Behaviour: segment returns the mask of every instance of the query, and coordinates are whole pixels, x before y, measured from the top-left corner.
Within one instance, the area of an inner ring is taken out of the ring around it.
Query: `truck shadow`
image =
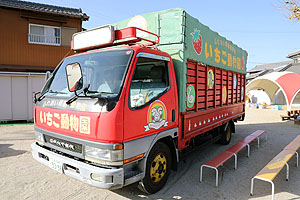
[[[142,192],[137,189],[137,184],[133,184],[121,189],[112,191],[130,199],[251,199],[250,192],[250,183],[252,178],[292,140],[300,133],[299,126],[290,121],[284,121],[286,122],[247,124],[241,124],[237,123],[236,132],[232,137],[232,142],[228,145],[212,144],[203,149],[196,150],[183,160],[180,161],[177,172],[172,171],[168,181],[162,190],[155,194],[149,195]],[[201,184],[199,181],[199,172],[200,166],[242,139],[258,129],[265,130],[266,137],[262,136],[259,149],[255,140],[251,145],[251,149],[250,158],[247,158],[247,150],[245,149],[240,152],[238,156],[238,169],[234,171],[234,159],[230,159],[223,166],[219,168],[219,186],[215,188],[215,171],[208,169],[204,171],[204,180]],[[298,186],[300,183],[300,175],[299,173],[300,167],[295,167],[296,162],[296,158],[292,158],[289,162],[290,166],[290,180],[285,182],[286,171],[285,167],[274,180],[275,188],[275,195],[284,195],[282,199],[289,198],[300,199],[300,192]],[[253,199],[267,196],[271,197],[271,187],[269,183],[259,181],[255,180]]]
[[[16,150],[10,147],[14,144],[0,144],[0,159],[6,157],[10,157],[20,155],[26,153],[26,151],[20,150]]]

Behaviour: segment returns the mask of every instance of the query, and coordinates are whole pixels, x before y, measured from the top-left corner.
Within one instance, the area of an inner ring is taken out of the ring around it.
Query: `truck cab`
[[[152,34],[157,40],[153,41],[145,40],[148,44],[136,42],[143,40],[136,32],[144,30],[133,27],[117,30],[112,26],[106,26],[73,35],[73,49],[77,53],[66,58],[60,63],[46,83],[40,95],[36,100],[35,113],[35,131],[37,142],[32,144],[32,154],[35,159],[59,172],[100,188],[115,189],[139,181],[142,189],[150,194],[159,190],[165,184],[171,169],[178,162],[178,151],[176,147],[176,141],[178,134],[178,101],[176,80],[172,60],[169,54],[158,50],[154,45],[158,44],[158,35]],[[92,41],[93,34],[98,34]]]

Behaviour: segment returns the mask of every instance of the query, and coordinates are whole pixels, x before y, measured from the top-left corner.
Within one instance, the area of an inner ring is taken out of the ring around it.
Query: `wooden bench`
[[[297,118],[300,114],[300,110],[290,110],[292,111],[287,111],[287,115],[280,115],[280,116],[283,122],[284,119],[285,120],[293,119],[297,119]]]
[[[216,171],[216,186],[218,186],[218,167],[220,166],[232,157],[234,156],[235,158],[235,169],[237,169],[237,153],[247,146],[248,148],[248,158],[250,155],[250,146],[249,144],[256,139],[257,139],[258,143],[258,148],[259,146],[259,137],[266,131],[262,130],[257,130],[234,145],[218,155],[214,158],[202,165],[200,169],[200,182],[204,181],[203,180],[203,168],[205,167],[213,169]]]
[[[272,187],[272,199],[274,199],[274,185],[273,181],[274,179],[284,167],[285,165],[287,170],[286,173],[286,179],[288,182],[289,176],[289,167],[288,162],[296,153],[296,158],[297,160],[296,165],[298,168],[298,164],[299,156],[297,151],[300,147],[300,135],[299,135],[293,140],[278,154],[260,171],[259,171],[257,175],[251,179],[251,192],[250,194],[252,197],[253,193],[254,179],[257,179],[271,183]]]
[[[291,117],[288,115],[280,115],[280,116],[282,120],[282,121],[287,120],[289,120]]]
[[[287,115],[291,118],[292,118],[296,119],[297,117],[298,115],[299,117],[300,111],[300,110],[290,110],[292,111],[287,111]]]

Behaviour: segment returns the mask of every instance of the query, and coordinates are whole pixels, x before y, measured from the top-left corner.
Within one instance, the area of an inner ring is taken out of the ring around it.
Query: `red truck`
[[[236,131],[234,122],[245,119],[245,80],[247,52],[210,29],[181,9],[173,9],[139,16],[117,23],[74,34],[72,44],[75,54],[66,58],[60,63],[46,83],[40,95],[36,97],[35,116],[35,132],[37,141],[32,144],[32,154],[36,160],[59,172],[94,186],[109,189],[120,188],[139,181],[139,188],[148,193],[155,193],[165,185],[171,170],[176,168],[180,158],[184,157],[184,151],[193,147],[196,141],[209,137],[211,142],[218,141],[223,144],[228,144],[231,139],[231,133]]]

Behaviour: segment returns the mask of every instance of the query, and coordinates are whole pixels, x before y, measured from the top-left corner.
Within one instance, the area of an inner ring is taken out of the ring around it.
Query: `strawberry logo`
[[[200,34],[200,30],[195,29],[194,32],[191,33],[192,37],[193,37],[193,41],[192,41],[194,49],[198,55],[200,55],[202,50],[202,38]]]

